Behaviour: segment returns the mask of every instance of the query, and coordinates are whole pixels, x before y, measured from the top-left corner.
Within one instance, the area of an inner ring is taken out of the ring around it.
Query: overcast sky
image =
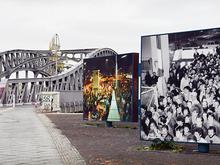
[[[197,29],[204,28],[220,27],[220,12],[219,8],[220,4],[220,0],[0,0],[0,51],[15,49],[48,49],[49,42],[54,34],[58,33],[60,37],[62,49],[93,48],[109,47],[115,50],[119,53],[134,52],[140,52],[140,36],[150,34]]]

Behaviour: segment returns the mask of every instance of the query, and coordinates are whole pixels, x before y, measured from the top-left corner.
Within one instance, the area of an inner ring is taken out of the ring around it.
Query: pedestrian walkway
[[[8,165],[29,164],[36,164],[43,165],[41,164],[59,165],[63,163],[54,143],[50,135],[31,106],[23,106],[21,107],[16,107],[14,110],[2,111],[2,107],[0,110],[0,164]]]

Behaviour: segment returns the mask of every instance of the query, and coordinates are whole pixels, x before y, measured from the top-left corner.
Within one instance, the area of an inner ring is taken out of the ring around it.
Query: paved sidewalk
[[[8,165],[23,164],[42,164],[59,165],[63,163],[54,143],[48,131],[42,123],[35,112],[33,110],[32,106],[25,106],[21,107],[16,107],[15,110],[2,111],[2,107],[0,110],[0,164]]]

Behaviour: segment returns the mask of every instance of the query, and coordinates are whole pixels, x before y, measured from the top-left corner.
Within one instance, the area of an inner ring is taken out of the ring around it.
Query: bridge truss
[[[61,50],[61,56],[59,60],[71,60],[77,62],[77,64],[66,71],[59,73],[61,74],[54,75],[55,71],[55,62],[50,60],[51,52],[47,50],[13,50],[0,53],[0,79],[7,78],[8,80],[4,90],[0,99],[0,104],[8,105],[12,105],[13,101],[13,95],[15,95],[15,103],[22,105],[26,103],[30,103],[35,102],[39,100],[39,93],[45,91],[71,91],[82,92],[83,88],[83,58],[87,58],[114,55],[118,55],[115,51],[109,48],[103,48],[99,49],[96,48],[92,49],[88,49],[66,50]],[[25,71],[25,78],[19,78],[19,71]],[[28,71],[32,71],[34,74],[34,78],[28,78]],[[16,73],[16,79],[10,79],[10,76],[14,73]],[[42,76],[41,78],[37,78],[40,73]]]

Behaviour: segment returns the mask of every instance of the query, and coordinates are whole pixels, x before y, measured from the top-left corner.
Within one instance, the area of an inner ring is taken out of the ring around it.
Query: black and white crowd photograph
[[[163,141],[188,142],[199,143],[205,143],[220,144],[220,44],[220,28],[216,29],[211,29],[185,32],[165,34],[150,36],[143,36],[141,39],[142,72],[141,103],[141,133],[140,135],[142,140],[150,140],[159,139]]]

